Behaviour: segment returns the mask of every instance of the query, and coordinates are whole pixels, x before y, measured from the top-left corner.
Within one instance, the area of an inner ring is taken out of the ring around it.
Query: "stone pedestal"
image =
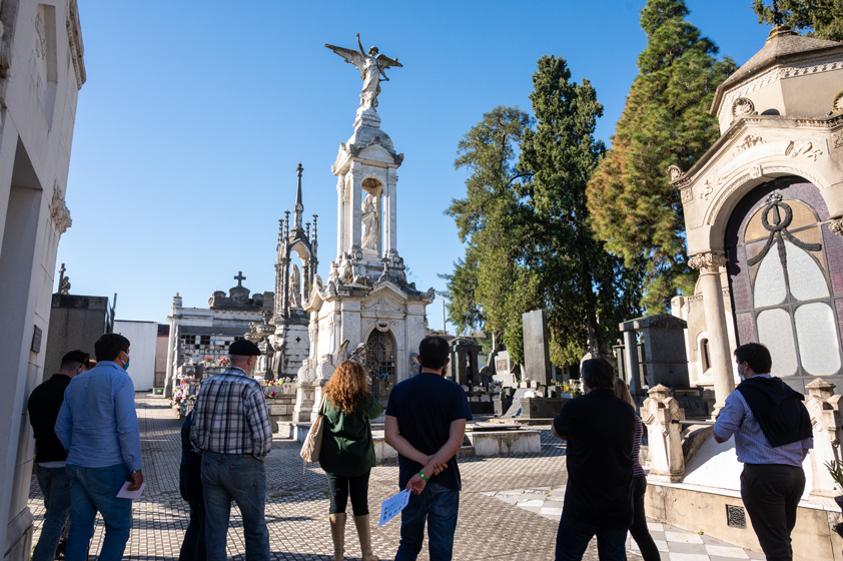
[[[292,421],[295,424],[301,423],[310,424],[315,402],[315,393],[318,385],[311,382],[299,381],[296,392],[295,405],[293,410]]]
[[[670,390],[661,384],[649,390],[649,395],[640,410],[642,420],[646,427],[648,435],[648,454],[649,476],[657,480],[664,480],[674,482],[681,480],[685,472],[685,464],[682,443],[680,422],[685,419],[684,411],[679,407],[679,403],[670,395]]]

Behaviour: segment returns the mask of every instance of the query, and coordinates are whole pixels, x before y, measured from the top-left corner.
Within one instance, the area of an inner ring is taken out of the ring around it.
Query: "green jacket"
[[[325,397],[323,438],[319,458],[320,466],[328,473],[348,477],[354,477],[362,475],[371,469],[375,464],[375,455],[369,419],[378,417],[384,409],[372,395],[367,395],[349,415],[336,408],[330,400]]]

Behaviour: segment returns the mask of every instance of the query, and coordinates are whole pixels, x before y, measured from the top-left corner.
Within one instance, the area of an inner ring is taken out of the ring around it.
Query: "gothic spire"
[[[302,217],[304,209],[302,199],[302,178],[303,168],[301,162],[299,162],[297,168],[297,190],[295,206],[295,230],[301,230],[302,226]]]

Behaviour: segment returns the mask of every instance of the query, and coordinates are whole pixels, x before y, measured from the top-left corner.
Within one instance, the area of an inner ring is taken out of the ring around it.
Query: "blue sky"
[[[636,57],[646,44],[637,19],[644,0],[536,1],[319,2],[133,1],[79,0],[88,80],[80,92],[67,196],[74,224],[61,239],[57,264],[65,261],[75,294],[118,295],[117,318],[165,321],[174,293],[180,292],[187,306],[205,306],[213,290],[228,290],[238,269],[248,277],[244,284],[254,291],[273,290],[277,221],[294,202],[296,163],[303,162],[305,212],[320,214],[320,270],[324,276],[336,252],[336,180],[329,170],[339,144],[350,136],[361,83],[355,69],[323,47],[325,42],[352,47],[358,31],[367,47],[376,43],[385,54],[399,58],[406,67],[392,70],[379,99],[382,126],[405,156],[398,182],[398,247],[419,287],[445,288],[436,274],[449,272],[463,252],[452,220],[443,214],[452,198],[464,195],[464,174],[453,169],[457,142],[483,113],[500,104],[528,109],[532,75],[537,58],[550,53],[566,58],[576,79],[590,78],[605,109],[597,134],[608,142],[636,71]],[[768,29],[758,24],[748,0],[688,0],[691,21],[718,44],[722,53],[741,63],[762,47]],[[429,307],[430,327],[442,327],[441,301]]]

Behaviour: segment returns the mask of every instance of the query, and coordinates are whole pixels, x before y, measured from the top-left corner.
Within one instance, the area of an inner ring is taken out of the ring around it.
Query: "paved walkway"
[[[552,559],[558,517],[555,510],[543,512],[532,503],[512,498],[542,494],[545,501],[553,501],[552,508],[558,508],[558,490],[565,485],[564,447],[544,434],[542,454],[511,458],[467,459],[461,462],[463,484],[454,558],[459,561],[543,561]],[[142,451],[147,484],[144,497],[135,503],[133,529],[124,559],[155,561],[176,559],[187,522],[186,505],[178,494],[178,469],[180,457],[179,424],[165,400],[140,395],[137,400],[142,436]],[[273,560],[330,561],[332,548],[327,519],[328,498],[327,485],[323,472],[315,465],[304,469],[298,455],[298,444],[278,440],[267,461],[267,516]],[[370,486],[370,503],[373,513],[381,501],[396,491],[397,469],[393,464],[373,468]],[[393,558],[399,540],[399,524],[397,520],[373,531],[374,552],[385,560]],[[228,540],[230,557],[245,559],[239,512],[234,508]],[[664,529],[670,553],[664,559],[672,561],[720,561],[750,557],[713,556],[695,553],[680,557],[670,545],[669,529]],[[33,483],[30,506],[35,516],[36,540],[43,518],[43,506],[37,484]],[[347,559],[359,559],[360,549],[351,524],[347,530]],[[102,537],[102,527],[99,523],[92,543],[98,550]],[[598,561],[593,544],[584,559],[588,561]],[[419,559],[428,560],[424,551]],[[630,560],[641,559],[633,553]],[[711,541],[703,537],[704,546]]]

